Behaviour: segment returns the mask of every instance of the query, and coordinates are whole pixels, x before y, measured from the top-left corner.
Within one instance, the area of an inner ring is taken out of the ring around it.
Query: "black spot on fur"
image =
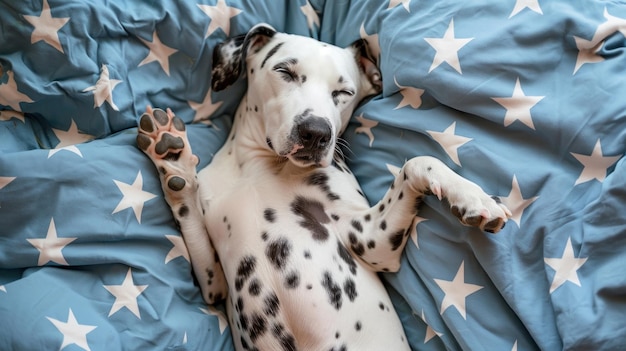
[[[284,328],[282,324],[277,323],[272,326],[272,334],[279,340],[281,347],[283,351],[296,351],[295,338],[290,333],[286,333]]]
[[[279,43],[270,49],[267,54],[263,61],[262,60],[261,68],[263,68],[268,59],[272,57],[284,43],[285,42],[280,42],[282,43]]]
[[[304,255],[305,258],[307,259],[311,259],[311,252],[309,250],[305,250]]]
[[[351,232],[350,232],[348,236],[351,246],[351,248],[356,255],[361,256],[363,255],[365,251],[364,246],[357,238],[355,234]]]
[[[347,249],[344,247],[342,243],[338,241],[337,243],[338,249],[338,254],[341,259],[349,266],[350,271],[354,276],[356,273],[357,266],[354,259]]]
[[[360,331],[362,329],[362,325],[360,321],[357,321],[355,325],[355,329],[356,331]]]
[[[285,237],[281,237],[269,243],[265,251],[267,257],[270,261],[277,269],[282,270],[285,266],[291,251],[291,243]]]
[[[384,220],[382,220],[380,224],[380,229],[384,231],[385,231],[387,227],[387,222]]]
[[[361,233],[363,232],[363,228],[361,223],[360,222],[356,220],[352,220],[351,224],[353,228],[357,230],[357,231]]]
[[[251,280],[248,289],[250,295],[254,296],[258,296],[261,292],[262,288],[262,284],[260,280],[255,278]]]
[[[240,295],[237,300],[237,302],[235,306],[235,310],[240,313],[243,312],[244,306],[244,302],[242,297]]]
[[[271,223],[275,222],[276,218],[276,212],[275,210],[271,208],[268,208],[264,210],[264,216],[265,220]]]
[[[263,232],[261,235],[261,237],[263,241],[267,241],[269,236],[267,232]]]
[[[295,343],[295,339],[293,335],[289,334],[285,334],[280,337],[280,343],[283,350],[284,351],[296,351],[297,349]]]
[[[335,309],[340,310],[342,305],[342,293],[341,289],[337,283],[333,279],[330,272],[326,271],[321,282],[327,293],[329,300],[331,304]]]
[[[178,214],[181,217],[186,217],[189,213],[189,209],[186,205],[182,205],[179,209]]]
[[[399,230],[391,235],[389,238],[389,242],[391,243],[392,247],[391,246],[393,252],[394,251],[398,249],[402,244],[404,237],[404,230]]]
[[[351,246],[352,249],[355,254],[359,256],[363,256],[365,252],[365,250],[364,245],[360,242],[359,242],[356,244]]]
[[[247,330],[248,328],[248,318],[246,314],[242,313],[240,313],[239,318],[239,322],[241,326],[242,330]]]
[[[249,347],[249,346],[243,337],[243,336],[240,337],[240,341],[241,343],[243,348],[247,350],[251,349]]]
[[[347,278],[343,286],[346,295],[352,303],[358,295],[357,291],[356,290],[356,285],[353,279],[349,278]]]
[[[300,277],[298,272],[294,271],[292,271],[286,276],[285,281],[285,287],[289,289],[294,289],[298,287],[300,283]]]
[[[267,321],[265,317],[259,314],[253,313],[250,319],[250,325],[249,334],[250,338],[253,342],[259,337],[263,335],[267,330]]]
[[[370,249],[374,249],[376,245],[375,241],[374,240],[370,240],[369,242],[368,240],[367,247]]]
[[[328,199],[332,201],[340,199],[339,195],[331,191],[329,184],[329,176],[324,172],[316,172],[307,177],[306,182],[308,185],[315,186],[319,187],[326,195]]]
[[[249,255],[243,257],[239,264],[237,272],[237,276],[235,284],[236,286],[236,290],[239,291],[242,289],[245,282],[250,276],[254,271],[256,267],[256,257]]]
[[[276,294],[274,293],[273,293],[269,295],[264,299],[264,310],[263,310],[266,315],[274,317],[276,316],[280,308],[280,303],[278,298]]]
[[[331,214],[331,218],[336,221],[337,221],[341,218],[339,216],[335,214]]]
[[[349,232],[349,234],[348,236],[350,244],[354,245],[355,244],[359,241],[358,240],[356,236],[353,232]]]
[[[301,196],[298,196],[291,205],[291,209],[293,213],[303,218],[299,223],[299,224],[310,231],[314,239],[318,241],[325,241],[328,239],[329,235],[327,228],[323,224],[330,223],[330,219],[326,214],[322,203],[316,200],[311,199],[307,199]]]

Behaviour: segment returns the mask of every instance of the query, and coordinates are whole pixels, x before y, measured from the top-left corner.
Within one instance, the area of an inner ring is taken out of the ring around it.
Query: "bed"
[[[618,350],[626,346],[626,37],[626,6],[618,1],[523,0],[359,1],[292,0],[283,1],[211,0],[185,1],[110,1],[7,0],[0,3],[0,350],[233,350],[223,307],[205,305],[192,278],[188,254],[161,192],[158,175],[148,158],[135,145],[137,119],[146,106],[171,107],[186,123],[193,150],[205,166],[227,136],[233,112],[246,88],[243,80],[223,92],[209,90],[212,47],[229,36],[245,33],[252,25],[265,21],[281,31],[310,36],[343,47],[363,37],[375,51],[384,81],[383,92],[358,108],[344,136],[349,164],[371,203],[378,201],[405,160],[416,155],[433,155],[502,200],[514,213],[504,229],[495,236],[459,225],[447,206],[429,198],[424,204],[402,259],[401,271],[382,275],[414,350]]]

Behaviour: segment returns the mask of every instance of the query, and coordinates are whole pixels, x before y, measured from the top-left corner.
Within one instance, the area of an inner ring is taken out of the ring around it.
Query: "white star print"
[[[492,97],[492,99],[501,105],[507,110],[504,119],[504,126],[508,127],[514,122],[518,120],[535,131],[535,129],[530,110],[540,101],[546,96],[526,96],[521,88],[520,79],[517,78],[512,96],[510,97]]]
[[[115,297],[115,300],[108,315],[109,317],[121,309],[125,307],[134,314],[137,318],[141,319],[139,308],[137,300],[138,296],[141,295],[148,285],[135,285],[132,276],[132,270],[129,268],[124,280],[121,285],[104,285],[102,286]]]
[[[461,164],[458,155],[458,149],[465,144],[474,139],[461,136],[455,135],[456,122],[454,122],[443,132],[427,131],[435,141],[437,141],[452,160],[456,164],[461,167]]]
[[[483,288],[484,287],[478,285],[465,283],[464,272],[464,260],[460,266],[453,280],[451,281],[437,279],[433,279],[436,283],[443,291],[445,295],[442,301],[440,314],[443,314],[445,310],[454,306],[464,319],[466,319],[466,297],[472,294]]]
[[[406,11],[410,13],[410,4],[411,0],[390,0],[390,2],[388,8],[389,9],[395,8],[396,7],[401,4],[402,4]]]
[[[394,75],[394,82],[399,89],[402,96],[402,101],[393,109],[399,109],[406,106],[410,106],[414,109],[418,109],[422,103],[422,95],[424,94],[425,90],[409,86],[403,86],[398,83]]]
[[[4,188],[7,185],[13,181],[17,177],[0,177],[0,190]]]
[[[319,17],[315,10],[310,3],[309,0],[307,0],[305,5],[300,7],[302,13],[306,16],[309,29],[313,30],[314,28],[314,24],[318,29],[320,26],[320,22]]]
[[[7,292],[6,287],[4,285],[0,285],[0,291],[3,291],[5,293]]]
[[[183,338],[182,344],[185,345],[183,344],[187,344],[188,340],[187,332],[185,332]]]
[[[110,79],[109,75],[109,71],[107,66],[103,64],[101,68],[101,73],[99,78],[94,86],[91,86],[83,90],[83,92],[88,92],[93,91],[94,97],[94,108],[100,107],[106,100],[109,104],[115,111],[120,111],[113,101],[112,93],[114,89],[118,84],[123,81],[115,79]]]
[[[418,236],[417,225],[422,222],[428,220],[426,219],[418,216],[415,218],[415,222],[412,228],[410,235],[411,239],[414,243],[417,249],[419,249]]]
[[[462,72],[458,55],[458,51],[472,40],[474,38],[467,38],[461,39],[455,38],[454,27],[454,20],[452,19],[443,37],[444,38],[423,38],[427,43],[436,50],[434,58],[429,70],[429,74],[431,72],[445,62],[447,63],[459,73],[462,74]]]
[[[511,191],[507,197],[500,197],[503,204],[510,210],[512,214],[511,218],[520,228],[521,219],[526,208],[540,197],[536,196],[530,198],[524,199],[517,179],[515,175],[513,177]]]
[[[230,34],[230,19],[236,16],[243,11],[234,7],[227,6],[225,0],[218,0],[216,6],[204,5],[199,4],[197,5],[211,20],[206,33],[205,38],[206,38],[216,31],[219,27],[228,37]]]
[[[369,46],[370,51],[374,59],[378,60],[380,53],[379,37],[378,34],[368,34],[365,30],[364,24],[365,22],[364,21],[361,25],[360,30],[360,38],[366,40]]]
[[[589,40],[575,36],[574,37],[579,52],[573,74],[576,74],[579,69],[585,64],[590,63],[596,63],[604,61],[604,58],[596,53],[602,48],[605,39],[617,31],[621,32],[626,37],[626,19],[616,17],[609,14],[605,7],[604,12],[605,22],[599,25],[594,34],[593,38]]]
[[[9,110],[5,110],[7,111],[0,111],[0,121],[7,121],[13,118],[15,118],[19,120],[23,123],[25,123],[25,118],[23,113]]]
[[[203,122],[207,124],[211,124],[209,119],[212,114],[222,105],[222,101],[216,102],[218,103],[213,103],[211,96],[212,91],[210,87],[201,103],[197,103],[188,99],[188,103],[195,112],[193,120],[194,123]]]
[[[39,16],[33,16],[25,15],[23,16],[30,24],[34,26],[34,30],[31,36],[31,44],[43,41],[62,53],[64,52],[58,36],[58,31],[68,22],[70,18],[53,18],[51,12],[49,5],[47,0],[43,0],[42,11]]]
[[[1,190],[7,185],[13,181],[17,177],[0,177],[0,190]],[[0,208],[2,208],[2,204],[0,201]]]
[[[518,351],[518,342],[516,339],[514,343],[511,351]]]
[[[580,287],[581,283],[579,279],[577,271],[584,265],[588,258],[577,258],[574,256],[574,252],[570,237],[567,241],[566,245],[561,258],[544,258],[544,262],[554,270],[555,272],[550,288],[550,293],[552,293],[558,288],[568,281]]]
[[[94,137],[88,134],[82,133],[78,130],[77,126],[74,120],[72,120],[70,127],[67,131],[60,130],[52,128],[53,132],[60,141],[55,147],[55,148],[49,151],[48,158],[52,157],[53,155],[62,150],[66,150],[74,153],[81,157],[82,157],[82,153],[80,151],[75,145],[83,143],[92,140]]]
[[[54,220],[52,218],[45,239],[25,239],[39,251],[38,266],[42,266],[50,262],[54,262],[61,265],[69,265],[62,254],[62,250],[70,243],[78,238],[58,238]]]
[[[595,145],[591,155],[586,155],[574,153],[571,153],[584,167],[580,175],[574,184],[576,185],[595,179],[602,183],[605,179],[607,174],[607,169],[617,162],[623,155],[613,156],[604,156],[601,145],[600,139],[598,139]]]
[[[15,80],[13,71],[8,71],[6,72],[8,79],[6,84],[0,84],[0,104],[6,106],[10,106],[13,110],[18,111],[22,111],[19,103],[32,103],[33,101],[26,95],[18,91],[17,84]]]
[[[146,202],[156,197],[154,194],[142,190],[143,186],[143,180],[141,171],[139,171],[135,180],[132,184],[123,183],[123,182],[115,180],[114,181],[123,195],[123,197],[115,209],[112,214],[117,213],[128,208],[132,208],[138,222],[141,223],[141,216],[144,204]]]
[[[90,351],[90,349],[87,340],[87,334],[97,328],[96,326],[86,325],[79,324],[76,319],[71,308],[70,308],[67,322],[62,322],[56,319],[50,317],[46,317],[63,335],[63,340],[59,350],[73,344],[85,350]]]
[[[357,121],[361,122],[361,127],[357,127],[355,130],[355,133],[358,134],[362,133],[367,135],[369,137],[370,143],[369,141],[369,146],[371,147],[373,143],[375,138],[371,129],[377,126],[379,122],[371,120],[364,118],[362,114],[361,115],[356,117]]]
[[[604,61],[603,57],[596,53],[603,47],[603,42],[598,43],[594,43],[583,38],[575,36],[574,37],[577,48],[579,51],[576,62],[573,74],[576,74],[579,69],[585,64],[590,63],[595,63],[599,62]]]
[[[386,164],[388,171],[395,177],[397,177],[400,173],[401,169],[402,168],[397,166],[389,164]]]
[[[169,263],[172,260],[178,257],[182,257],[190,263],[190,258],[184,241],[181,236],[173,235],[165,235],[168,240],[174,245],[167,255],[165,259],[165,264]]]
[[[228,326],[228,322],[226,318],[222,312],[216,309],[212,306],[207,306],[207,308],[200,308],[201,311],[206,314],[214,316],[218,318],[218,323],[220,331],[220,334],[223,334],[225,330]]]
[[[427,328],[425,335],[424,341],[424,345],[435,337],[440,337],[444,334],[434,330],[426,320],[424,311],[422,309],[421,316],[417,316],[426,324]],[[414,316],[415,315],[417,313],[413,312]]]
[[[543,15],[543,13],[538,0],[516,0],[516,3],[514,8],[512,12],[509,17],[510,18],[511,18],[519,13],[523,10],[527,8],[539,14]]]
[[[166,75],[170,77],[169,57],[179,51],[169,47],[162,43],[158,36],[156,30],[153,34],[152,42],[147,41],[139,38],[150,50],[146,58],[139,63],[138,67],[155,61],[159,63],[159,64],[166,74]]]

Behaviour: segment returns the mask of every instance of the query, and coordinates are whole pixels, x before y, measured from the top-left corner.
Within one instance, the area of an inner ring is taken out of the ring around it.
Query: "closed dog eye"
[[[283,79],[288,82],[298,81],[298,76],[293,69],[292,66],[297,63],[297,59],[292,59],[278,64],[274,66],[272,70],[280,74]]]

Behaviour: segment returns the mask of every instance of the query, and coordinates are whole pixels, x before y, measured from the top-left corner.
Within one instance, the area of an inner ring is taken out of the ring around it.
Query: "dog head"
[[[341,48],[306,37],[276,32],[272,27],[262,24],[254,27],[244,36],[235,37],[216,47],[213,58],[212,87],[215,92],[232,85],[245,71],[248,79],[247,108],[249,112],[263,118],[262,127],[265,139],[264,147],[300,167],[318,166],[325,167],[331,163],[338,138],[345,128],[357,104],[366,97],[380,92],[382,88],[381,75],[369,53],[367,44],[364,40],[360,40],[346,48]]]

